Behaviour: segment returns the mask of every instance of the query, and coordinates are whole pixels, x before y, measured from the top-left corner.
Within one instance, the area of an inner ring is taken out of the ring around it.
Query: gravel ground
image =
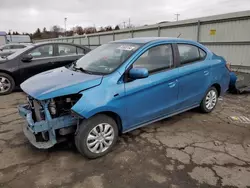
[[[113,151],[104,157],[94,160],[88,160],[79,154],[71,142],[59,144],[48,150],[39,150],[32,147],[24,136],[21,128],[25,121],[18,116],[16,106],[25,102],[25,97],[20,91],[7,96],[0,96],[0,187],[12,188],[19,187],[32,188],[36,187],[91,188],[117,188],[142,187],[167,188],[222,187],[250,187],[250,124],[245,117],[250,118],[250,95],[225,95],[219,102],[215,111],[210,114],[201,114],[197,109],[175,116],[123,135],[119,140]]]

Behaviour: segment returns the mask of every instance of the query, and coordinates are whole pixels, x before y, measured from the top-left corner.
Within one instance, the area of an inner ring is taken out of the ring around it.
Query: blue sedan
[[[21,87],[28,96],[28,103],[23,105],[19,106],[19,114],[27,119],[27,124],[24,128],[24,133],[33,145],[39,148],[48,148],[61,141],[66,135],[71,134],[75,136],[75,143],[80,153],[89,158],[96,158],[102,156],[111,151],[117,140],[119,134],[127,132],[171,116],[181,113],[190,109],[198,107],[205,113],[213,111],[218,101],[218,97],[224,94],[228,89],[230,77],[226,62],[223,57],[217,56],[204,46],[196,42],[192,41],[174,38],[135,38],[123,40],[114,41],[99,47],[84,56],[69,67],[59,68],[38,74],[22,83]]]

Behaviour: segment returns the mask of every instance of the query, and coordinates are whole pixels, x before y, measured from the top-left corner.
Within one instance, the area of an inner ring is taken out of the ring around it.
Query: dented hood
[[[65,95],[74,94],[86,89],[96,86],[100,84],[102,80],[103,75],[93,75],[87,74],[80,72],[76,72],[72,70],[68,69],[64,67],[60,67],[62,68],[59,68],[44,72],[36,75],[30,78],[21,84],[21,87],[23,91],[34,98],[39,100],[43,100]]]

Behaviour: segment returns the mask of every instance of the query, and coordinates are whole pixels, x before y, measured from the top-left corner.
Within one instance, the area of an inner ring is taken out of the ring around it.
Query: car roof
[[[114,41],[114,43],[129,43],[144,44],[155,41],[155,42],[158,41],[175,41],[177,40],[183,42],[190,42],[190,40],[187,40],[179,38],[163,37],[140,37],[136,38],[132,38],[119,40]]]
[[[34,46],[37,46],[49,44],[59,44],[72,45],[82,48],[89,50],[91,50],[89,48],[84,45],[80,45],[78,44],[65,42],[55,41],[45,41],[47,42],[43,42],[33,43]]]
[[[49,41],[45,42],[42,42],[34,43],[35,46],[47,44],[63,44],[74,45],[79,46],[79,45],[72,43],[63,42],[53,41]]]
[[[27,46],[33,44],[31,43],[9,43],[4,45],[23,45]]]

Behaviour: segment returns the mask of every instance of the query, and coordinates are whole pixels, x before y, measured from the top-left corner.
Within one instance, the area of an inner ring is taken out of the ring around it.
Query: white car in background
[[[6,57],[14,53],[20,49],[22,49],[28,46],[29,46],[29,44],[19,43],[10,43],[12,44],[7,44],[0,46],[0,57]]]

